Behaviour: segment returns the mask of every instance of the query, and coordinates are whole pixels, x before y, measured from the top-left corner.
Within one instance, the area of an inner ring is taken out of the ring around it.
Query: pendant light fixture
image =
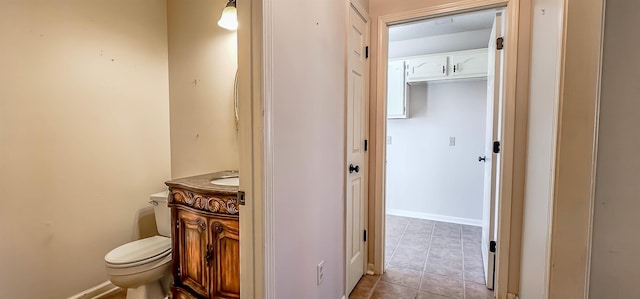
[[[237,30],[238,25],[237,14],[236,4],[236,0],[229,0],[222,12],[221,18],[219,19],[218,24],[219,26],[228,30]]]

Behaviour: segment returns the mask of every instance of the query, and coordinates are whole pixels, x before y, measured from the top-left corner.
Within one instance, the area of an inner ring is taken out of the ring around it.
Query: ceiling
[[[391,26],[389,30],[389,41],[397,41],[449,34],[461,32],[479,30],[492,28],[494,16],[496,11],[493,9],[483,11],[468,13],[436,18]]]

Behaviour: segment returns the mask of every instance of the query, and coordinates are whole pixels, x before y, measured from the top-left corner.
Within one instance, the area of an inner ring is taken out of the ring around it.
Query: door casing
[[[270,48],[263,47],[263,42],[271,39],[258,33],[263,32],[263,27],[268,25],[270,14],[263,14],[263,10],[270,9],[271,1],[249,0],[237,2],[239,27],[237,32],[238,40],[238,105],[240,117],[238,124],[238,135],[240,155],[239,173],[240,177],[240,190],[245,192],[246,204],[239,207],[240,245],[240,292],[242,298],[274,298],[273,267],[272,243],[267,238],[269,233],[274,233],[269,221],[273,212],[269,208],[270,198],[265,198],[264,185],[267,178],[263,173],[264,163],[271,161],[263,158],[265,154],[263,120],[263,80],[270,80],[264,73],[272,65],[263,63],[263,57],[270,57]]]

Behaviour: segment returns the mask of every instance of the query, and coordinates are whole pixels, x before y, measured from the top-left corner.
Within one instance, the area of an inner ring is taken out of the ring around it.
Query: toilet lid
[[[171,251],[171,239],[163,236],[155,236],[135,241],[119,246],[108,253],[105,257],[105,261],[111,264],[130,264],[162,256]]]

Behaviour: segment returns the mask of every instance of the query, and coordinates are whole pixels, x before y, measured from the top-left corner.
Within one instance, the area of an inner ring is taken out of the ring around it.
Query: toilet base
[[[161,299],[165,298],[166,294],[163,289],[161,285],[160,281],[157,280],[140,286],[135,288],[131,288],[127,289],[127,293],[126,298],[129,299]]]

